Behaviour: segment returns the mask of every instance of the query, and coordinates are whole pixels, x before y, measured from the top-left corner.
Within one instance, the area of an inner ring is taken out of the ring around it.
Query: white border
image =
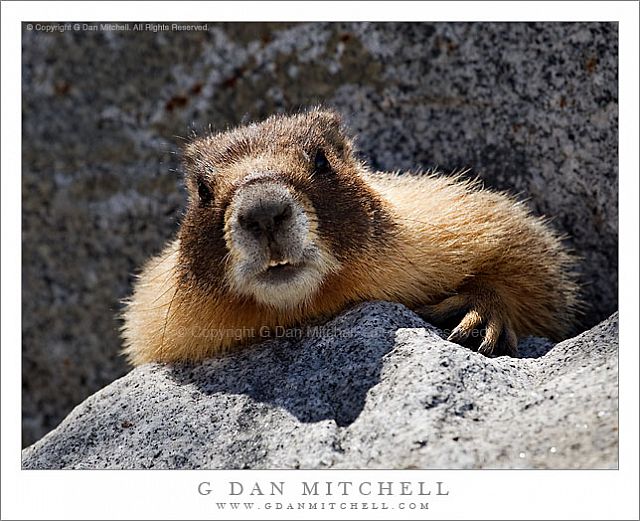
[[[434,503],[429,512],[403,511],[404,518],[475,519],[638,519],[638,164],[638,4],[634,2],[366,2],[205,2],[146,3],[2,2],[2,207],[2,519],[172,519],[251,518],[251,513],[239,510],[236,516],[214,510],[211,498],[197,496],[196,487],[200,481],[210,481],[216,490],[231,480],[287,481],[293,487],[302,480],[337,481],[417,480],[446,482],[452,495]],[[510,21],[516,20],[619,21],[620,47],[619,91],[620,107],[620,329],[621,352],[620,375],[620,471],[372,471],[170,471],[20,471],[21,231],[21,104],[20,21],[49,20],[145,20],[152,11],[156,21],[239,20],[247,21],[308,20],[359,20]],[[323,511],[303,513],[309,519],[334,518],[376,519],[399,515],[369,511],[351,513]],[[294,518],[303,512],[259,511],[262,519]]]

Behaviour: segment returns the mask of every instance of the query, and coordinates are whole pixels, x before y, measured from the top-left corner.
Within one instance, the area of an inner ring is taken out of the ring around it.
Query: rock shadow
[[[274,405],[288,411],[300,421],[306,423],[332,419],[341,427],[347,426],[357,419],[364,406],[367,392],[380,381],[384,356],[394,348],[396,330],[402,327],[423,327],[424,323],[415,315],[402,306],[386,303],[376,303],[357,307],[322,326],[302,330],[301,336],[267,341],[221,358],[208,360],[199,364],[179,364],[171,368],[170,375],[179,385],[191,385],[200,392],[210,395],[245,395],[256,401]]]

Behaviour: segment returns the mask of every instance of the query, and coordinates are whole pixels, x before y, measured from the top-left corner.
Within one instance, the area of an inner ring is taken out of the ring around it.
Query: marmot
[[[479,353],[516,355],[519,335],[538,335],[558,340],[568,333],[578,307],[578,287],[572,271],[573,258],[544,219],[536,217],[511,196],[482,188],[479,182],[434,173],[406,174],[373,172],[355,155],[354,144],[336,111],[316,108],[292,116],[272,116],[262,122],[196,139],[184,148],[184,162],[189,202],[176,239],[145,266],[124,309],[124,353],[134,365],[147,362],[197,361],[260,340],[264,332],[332,316],[352,304],[369,300],[384,300],[402,303],[437,324],[453,316],[458,323],[448,339],[465,345],[480,330]]]

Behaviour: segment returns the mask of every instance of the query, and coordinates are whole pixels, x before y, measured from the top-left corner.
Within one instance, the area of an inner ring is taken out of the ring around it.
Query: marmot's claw
[[[501,334],[503,327],[503,323],[499,316],[493,314],[487,319],[484,331],[484,337],[482,342],[478,348],[478,352],[487,355],[487,356],[493,354]]]
[[[478,352],[487,356],[490,356],[493,352],[495,348],[496,342],[489,339],[485,337],[484,339],[478,348]]]
[[[474,310],[470,310],[461,321],[458,326],[457,325],[449,336],[447,340],[452,342],[461,343],[467,340],[472,334],[482,323],[482,317]]]
[[[452,331],[446,340],[463,345],[477,346],[477,351],[487,356],[495,354],[506,354],[510,356],[517,356],[517,336],[511,325],[510,320],[497,310],[493,301],[490,305],[486,299],[467,294],[458,294],[444,300],[438,304],[424,307],[422,311],[437,320],[443,320],[463,311],[468,310],[460,322]],[[478,340],[473,340],[482,338],[478,347]]]
[[[517,356],[517,336],[509,323],[508,319],[503,319],[494,315],[486,322],[484,338],[482,342],[478,348],[478,352],[488,356],[494,354],[494,352],[511,356]]]

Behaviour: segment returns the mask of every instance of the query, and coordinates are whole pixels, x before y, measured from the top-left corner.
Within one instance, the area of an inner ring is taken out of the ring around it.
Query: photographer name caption
[[[430,510],[435,499],[450,496],[450,491],[446,483],[441,481],[296,481],[254,481],[250,482],[236,481],[199,481],[195,489],[198,495],[212,500],[213,507],[219,510],[256,510],[260,509],[285,510]]]
[[[128,22],[110,23],[106,22],[102,23],[84,23],[80,22],[64,23],[34,23],[25,23],[26,30],[31,31],[50,33],[79,32],[169,32],[196,31],[208,31],[208,24],[188,23],[138,23]]]

